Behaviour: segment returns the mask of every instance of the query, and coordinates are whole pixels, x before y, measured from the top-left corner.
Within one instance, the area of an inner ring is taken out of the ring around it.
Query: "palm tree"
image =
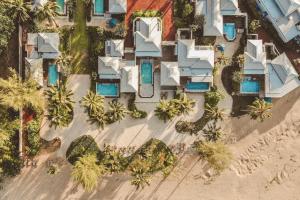
[[[252,33],[254,33],[257,29],[261,27],[261,24],[259,20],[252,20],[249,25],[249,31]]]
[[[23,126],[22,128],[23,123],[22,118],[23,120],[23,108],[28,108],[32,107],[33,108],[42,110],[44,106],[44,101],[40,91],[37,84],[34,80],[30,78],[22,82],[20,77],[17,75],[16,71],[10,68],[10,75],[8,79],[4,79],[0,78],[0,104],[12,108],[17,111],[19,111],[20,124],[19,135],[19,149],[21,157],[22,155],[22,140]]]
[[[155,114],[159,119],[164,121],[165,123],[168,120],[173,119],[178,113],[175,107],[174,108],[174,104],[169,101],[164,100],[160,100],[160,101],[155,110]]]
[[[134,178],[131,180],[131,184],[135,186],[136,186],[137,191],[140,188],[144,188],[146,184],[147,185],[150,185],[150,181],[151,181],[149,172],[149,168],[146,163],[141,160],[137,160],[131,167],[130,169],[131,171],[131,176]]]
[[[222,51],[221,56],[218,57],[218,63],[221,65],[226,66],[230,64],[230,58],[226,57],[224,53]]]
[[[216,106],[211,106],[210,104],[206,103],[205,106],[205,110],[207,114],[207,116],[211,119],[215,120],[219,120],[223,121],[225,116],[225,114],[224,109],[220,109]]]
[[[120,121],[125,118],[125,117],[128,112],[125,106],[116,100],[112,100],[114,101],[109,102],[109,111],[107,112],[108,122],[109,123],[113,123],[117,121],[121,122]]]
[[[56,11],[60,8],[59,7],[56,2],[52,1],[48,1],[47,3],[42,6],[38,7],[37,7],[35,15],[39,21],[43,21],[43,20],[47,19],[50,24],[55,24],[56,27],[58,27],[58,26],[54,18],[60,14]]]
[[[193,147],[196,152],[200,155],[202,159],[206,160],[210,167],[212,168],[218,173],[229,167],[230,164],[232,159],[232,154],[227,146],[223,143],[219,141],[215,142],[207,141],[203,141],[199,140],[201,141],[195,141]]]
[[[25,0],[7,0],[6,2],[9,6],[9,15],[16,19],[17,19],[18,23],[20,24],[25,22],[30,18],[29,14],[30,10],[29,4],[25,2],[23,1]]]
[[[236,59],[237,59],[237,64],[238,62],[239,66],[243,66],[245,61],[245,58],[243,54],[239,54],[241,55],[238,55]]]
[[[94,115],[92,114],[99,112],[100,110],[103,114],[104,110],[104,104],[103,106],[104,101],[104,97],[101,96],[91,91],[89,91],[87,95],[82,98],[81,103],[88,111],[89,115]]]
[[[60,86],[51,86],[50,88],[46,93],[48,97],[48,103],[49,101],[48,109],[49,115],[48,113],[48,118],[51,122],[50,126],[54,125],[56,127],[64,127],[68,125],[71,121],[72,120],[73,108],[74,101],[72,99],[73,92],[72,91],[67,89],[66,84],[61,82]]]
[[[241,71],[234,71],[232,75],[232,79],[235,83],[240,84],[240,83],[243,79],[243,75]]]
[[[215,142],[221,138],[222,136],[221,128],[219,127],[217,127],[216,123],[211,123],[213,124],[208,124],[208,125],[207,129],[204,129],[203,131],[204,137],[208,140],[206,141],[210,141]]]
[[[272,115],[272,113],[270,112],[272,108],[272,104],[260,99],[257,99],[252,103],[253,104],[248,106],[248,110],[247,110],[252,119],[258,119],[262,122],[266,119],[271,117]]]
[[[195,105],[195,100],[189,98],[186,94],[187,93],[181,93],[179,98],[177,99],[172,100],[172,102],[174,105],[174,106],[180,115],[181,114],[185,114],[186,115],[190,113],[193,109]]]
[[[73,59],[73,57],[72,56],[67,54],[66,52],[62,52],[60,56],[57,58],[56,62],[62,69],[62,71],[66,77],[70,75],[71,74],[72,66],[71,68],[71,63]]]
[[[98,127],[102,129],[103,130],[105,125],[107,124],[105,123],[108,123],[107,115],[105,114],[104,110],[100,111],[102,110],[97,110],[97,111],[92,113],[90,116],[90,121],[93,123],[97,123]]]
[[[97,159],[95,155],[89,155],[82,157],[77,161],[76,161],[74,167],[73,165],[72,176],[73,180],[82,185],[85,190],[89,192],[91,191],[97,186],[99,177],[100,177],[104,174],[105,170],[103,166],[101,165],[97,165]]]

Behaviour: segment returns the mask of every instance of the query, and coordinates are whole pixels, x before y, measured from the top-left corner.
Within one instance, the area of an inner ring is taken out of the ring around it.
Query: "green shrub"
[[[134,102],[135,102],[135,95],[132,95],[128,101],[128,109],[130,112],[130,116],[135,119],[142,119],[147,117],[147,112],[140,110],[137,108]]]
[[[212,108],[213,107],[217,106],[220,100],[224,99],[224,95],[219,91],[218,92],[217,88],[212,88],[211,91],[206,92],[205,95],[205,104],[209,104]]]
[[[137,10],[139,11],[135,11],[132,15],[132,20],[133,20],[138,17],[161,17],[161,12],[157,10],[147,10],[143,11],[141,10]]]
[[[26,128],[26,129],[28,136],[28,147],[27,149],[30,156],[35,156],[39,152],[41,145],[41,139],[39,133],[41,123],[40,120],[34,120],[30,122]]]
[[[82,136],[73,141],[68,148],[66,153],[66,157],[69,162],[74,165],[77,160],[81,157],[91,154],[91,155],[95,155],[99,157],[101,154],[101,152],[97,145],[97,144],[91,136],[85,135],[83,136]]]

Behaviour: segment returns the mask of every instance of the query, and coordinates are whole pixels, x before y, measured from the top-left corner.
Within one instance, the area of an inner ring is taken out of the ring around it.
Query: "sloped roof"
[[[278,6],[284,15],[287,16],[289,15],[300,7],[300,0],[275,0]]]
[[[138,71],[138,67],[139,66],[135,65],[135,61],[126,61],[126,66],[122,68],[121,87],[120,89],[122,93],[134,93],[138,91],[138,80],[139,76]]]
[[[146,56],[157,57],[161,57],[161,45],[162,39],[161,22],[159,18],[155,17],[143,17],[138,19],[135,23],[137,23],[138,30],[135,33],[135,46],[136,46],[135,50],[136,56]]]
[[[290,81],[295,78],[298,78],[299,75],[298,74],[291,63],[289,59],[284,52],[283,54],[282,54],[274,59],[273,59],[271,63],[278,76],[282,82],[284,84]]]
[[[110,48],[110,56],[115,57],[122,57],[124,54],[124,40],[110,40],[106,42],[106,48]],[[107,47],[108,43],[111,46]]]
[[[283,53],[274,59],[269,63],[267,65],[268,72],[266,73],[265,82],[265,96],[267,97],[278,98],[282,97],[290,92],[300,86],[300,80],[298,79],[298,75],[285,53]]]
[[[180,84],[180,72],[178,67],[178,63],[176,62],[161,62],[161,86],[179,86]]]
[[[127,11],[127,0],[109,0],[109,13],[126,13]]]
[[[238,0],[221,0],[221,10],[224,11],[234,11],[234,12],[238,10],[239,9],[238,6]]]
[[[35,59],[25,58],[25,63],[28,67],[28,71],[25,72],[29,74],[26,74],[27,77],[31,77],[41,86],[43,86],[43,59],[41,58]]]
[[[205,47],[198,47],[196,50],[195,41],[196,40],[179,40],[178,43],[178,63],[179,67],[186,67],[195,68],[210,69],[212,70],[214,66],[214,51]]]
[[[203,35],[206,36],[222,36],[223,34],[223,17],[221,14],[221,5],[220,0],[207,0],[206,4],[207,8],[207,11],[205,17],[204,31]]]
[[[263,74],[265,73],[266,65],[266,54],[263,49],[263,44],[262,40],[247,40],[247,45],[246,50],[244,54],[245,59],[244,66],[244,74]]]
[[[98,60],[98,73],[100,77],[100,79],[120,79],[121,77],[121,68],[126,65],[125,64],[119,57],[99,57]]]

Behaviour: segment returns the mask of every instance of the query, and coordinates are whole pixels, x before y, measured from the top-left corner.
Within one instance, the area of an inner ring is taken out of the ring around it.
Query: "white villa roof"
[[[120,79],[121,77],[121,68],[126,65],[125,64],[119,57],[99,57],[98,60],[98,73],[100,77],[100,79]]]
[[[300,86],[300,82],[298,78],[299,76],[288,58],[285,53],[284,53],[274,59],[269,63],[267,64],[268,72],[265,79],[266,97],[272,97],[276,98],[281,97],[285,95],[290,92],[296,88]]]
[[[107,56],[118,57],[122,57],[124,54],[124,40],[108,40],[107,42],[106,40],[105,46],[106,44],[106,49],[108,49]]]
[[[161,62],[161,86],[179,86],[180,84],[180,72],[178,66],[178,62]]]
[[[228,15],[226,14],[230,15],[240,12],[239,10],[238,1],[239,0],[221,0],[221,10],[223,15]]]
[[[109,13],[116,14],[122,13],[126,13],[127,11],[127,0],[109,0]]]
[[[25,58],[25,62],[28,67],[28,71],[26,71],[26,75],[27,77],[31,77],[41,86],[43,86],[43,59],[41,58],[35,59]]]
[[[287,16],[289,15],[300,7],[300,1],[298,0],[275,0],[278,6],[284,15]]]
[[[263,44],[262,40],[247,40],[247,46],[244,55],[245,59],[244,64],[244,74],[265,74],[266,66],[266,54],[263,49]]]
[[[120,86],[121,93],[133,93],[138,92],[138,80],[139,76],[138,71],[138,67],[139,66],[135,65],[135,61],[126,61],[126,66],[122,68],[121,87]]]
[[[280,37],[281,37],[284,42],[287,42],[291,40],[297,36],[300,35],[300,29],[298,24],[298,28],[297,25],[300,21],[300,0],[260,0],[258,4],[262,9],[268,13],[267,17],[271,21],[278,32]]]
[[[193,40],[179,40],[178,43],[178,64],[180,72],[180,76],[192,77],[198,77],[197,81],[206,80],[202,82],[211,82],[213,77],[212,73],[214,66],[214,49],[213,51],[210,47],[202,46],[195,46],[195,41]]]
[[[155,17],[151,17],[147,18],[143,17],[138,19],[135,23],[136,23],[135,42],[135,55],[139,57],[144,56],[157,57],[161,57],[161,47],[162,37],[161,22],[159,18]]]
[[[28,38],[27,45],[30,45],[38,49],[35,51],[34,49],[31,55],[33,57],[29,57],[31,58],[41,57],[47,59],[53,59],[57,58],[60,54],[59,47],[59,34],[57,33],[28,33]]]
[[[208,0],[206,1],[207,11],[205,17],[204,31],[203,35],[206,36],[222,36],[223,34],[223,17],[221,14],[221,5],[220,0]]]

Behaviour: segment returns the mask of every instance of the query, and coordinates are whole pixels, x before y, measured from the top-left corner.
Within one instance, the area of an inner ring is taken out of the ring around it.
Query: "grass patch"
[[[81,0],[77,0],[76,3],[76,12],[74,13],[74,17],[75,27],[74,31],[71,35],[70,40],[70,52],[73,57],[74,58],[72,63],[73,69],[73,73],[81,74],[82,73],[89,73],[88,60],[88,56],[89,40],[87,31],[86,26],[86,10],[84,2]]]

